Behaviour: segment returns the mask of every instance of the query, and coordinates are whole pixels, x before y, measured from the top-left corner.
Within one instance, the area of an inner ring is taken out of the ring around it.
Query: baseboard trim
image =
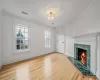
[[[0,66],[0,70],[2,67],[3,66]]]
[[[98,78],[99,80],[100,78],[100,72],[99,69],[96,73],[96,75]]]
[[[35,56],[31,58],[26,59],[19,61],[14,62],[6,64],[2,65],[4,66],[7,65],[11,65],[23,63],[23,62],[28,61],[42,57],[53,54],[53,53],[57,53],[53,51],[52,52],[46,53],[36,56]]]

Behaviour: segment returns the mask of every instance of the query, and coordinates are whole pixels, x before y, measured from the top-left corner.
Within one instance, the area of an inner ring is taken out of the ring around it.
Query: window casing
[[[51,48],[51,32],[49,30],[45,30],[45,47],[49,48],[50,46]]]
[[[15,48],[16,52],[22,52],[29,51],[29,27],[24,25],[17,25],[15,29]]]

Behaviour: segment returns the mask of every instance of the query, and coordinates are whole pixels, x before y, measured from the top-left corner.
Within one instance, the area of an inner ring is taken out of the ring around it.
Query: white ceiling
[[[29,20],[36,21],[38,23],[48,26],[61,27],[65,27],[66,36],[67,35],[73,37],[73,36],[77,36],[87,34],[93,33],[100,32],[100,0],[0,0],[0,9],[2,8],[6,11],[14,15],[21,17],[23,17]],[[55,20],[48,20],[48,18],[45,12],[46,9],[50,9],[48,8],[56,8],[57,12],[57,14],[54,19]],[[20,12],[22,11],[29,13],[27,14],[29,15],[25,15]],[[54,25],[51,24],[54,23]]]
[[[70,20],[73,22],[70,22],[70,23],[66,25],[66,35],[71,36],[77,36],[93,33],[100,32],[100,0],[94,0],[94,3],[92,0],[91,3],[84,11],[85,12],[83,12],[78,16],[76,16],[78,17],[73,20],[75,21]]]
[[[35,20],[46,25],[51,26],[57,26],[55,27],[62,26],[66,26],[64,25],[69,24],[75,21],[79,15],[80,15],[87,9],[89,5],[93,3],[93,1],[97,1],[95,0],[0,0],[1,1],[0,3],[2,3],[4,9],[9,12],[15,15],[23,17],[31,20]],[[45,10],[49,8],[56,8],[57,10],[57,14],[54,19],[55,20],[48,20],[46,13],[45,15]],[[20,12],[23,11],[24,11],[28,13],[28,15],[24,15]],[[51,24],[54,23],[54,25]]]

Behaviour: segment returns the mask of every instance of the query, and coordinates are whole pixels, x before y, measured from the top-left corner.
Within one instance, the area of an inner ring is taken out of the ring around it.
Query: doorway
[[[63,34],[57,34],[57,43],[56,48],[57,46],[57,52],[64,53],[65,51],[65,38]]]

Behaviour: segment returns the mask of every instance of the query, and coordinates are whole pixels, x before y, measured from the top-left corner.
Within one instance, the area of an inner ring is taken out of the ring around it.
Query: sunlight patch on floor
[[[50,57],[48,57],[44,59],[44,68],[45,78],[47,78],[51,75],[52,67],[52,62]]]
[[[15,80],[30,80],[30,78],[29,74],[30,76],[29,72],[29,68],[28,64],[26,65],[21,66],[16,69],[16,77],[17,79]]]

